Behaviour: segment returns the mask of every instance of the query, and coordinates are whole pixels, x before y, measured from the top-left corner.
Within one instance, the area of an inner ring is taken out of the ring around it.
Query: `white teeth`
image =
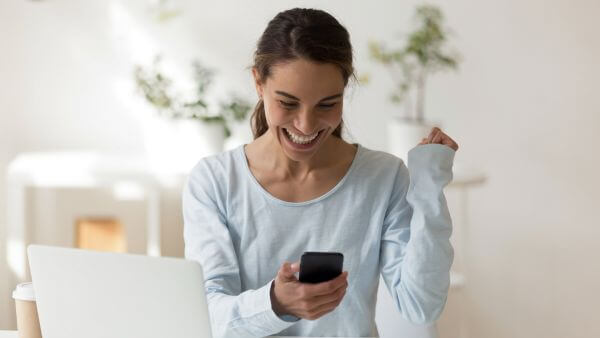
[[[317,137],[318,133],[318,132],[308,137],[300,136],[292,133],[287,129],[285,129],[287,133],[290,137],[293,142],[296,143],[301,144],[305,144],[309,143]]]

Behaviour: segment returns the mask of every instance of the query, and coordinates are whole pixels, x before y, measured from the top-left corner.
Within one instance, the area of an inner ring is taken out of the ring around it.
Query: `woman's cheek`
[[[267,118],[271,120],[272,123],[276,125],[283,124],[287,113],[283,108],[277,107],[273,107],[269,113],[266,112],[267,116]]]
[[[271,105],[271,102],[265,100],[264,103],[265,116],[267,123],[269,127],[277,124],[277,119],[278,121],[277,115],[279,115],[277,111],[276,112],[276,107]]]
[[[331,120],[330,120],[332,125],[336,125],[339,124],[340,121],[341,123],[343,111],[342,107],[338,108],[337,111],[333,112],[332,112],[331,116]]]

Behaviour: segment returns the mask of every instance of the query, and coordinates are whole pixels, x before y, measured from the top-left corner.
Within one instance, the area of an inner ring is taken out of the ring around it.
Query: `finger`
[[[442,140],[445,135],[441,130],[436,133],[436,134],[433,138],[431,142],[432,143],[437,144],[441,143]]]
[[[291,264],[291,269],[293,273],[295,273],[300,271],[300,262],[298,261]]]
[[[459,149],[459,145],[456,142],[452,141],[452,144],[449,146],[456,151]]]
[[[347,276],[349,272],[345,271],[337,277],[329,281],[319,283],[315,284],[308,284],[304,285],[306,291],[308,295],[313,296],[326,295],[336,291],[339,288],[343,286],[347,283]]]
[[[431,131],[427,138],[427,143],[431,143],[431,142],[433,138],[437,133],[439,130],[439,128],[435,127],[431,129]]]
[[[456,151],[458,150],[459,146],[454,142],[449,141],[445,141],[441,144],[443,144],[447,146]]]
[[[344,276],[344,273],[334,279],[324,282],[313,284],[302,284],[304,297],[306,299],[312,300],[316,297],[327,295],[334,293],[340,288],[344,286],[347,282],[347,280]]]
[[[458,144],[450,137],[446,135],[446,137],[444,141],[444,145],[445,144],[454,148],[455,146],[456,150],[458,148]]]
[[[343,299],[343,297],[339,297],[339,298],[327,303],[325,303],[315,308],[308,313],[308,316],[315,319],[319,318],[324,315],[332,311],[340,304]]]
[[[341,298],[343,298],[346,293],[348,284],[346,282],[346,284],[339,288],[334,292],[328,295],[326,295],[318,296],[309,301],[313,304],[313,306],[317,307],[340,299]]]
[[[278,273],[279,278],[285,281],[291,281],[296,279],[296,278],[291,267],[291,264],[288,262],[284,262],[281,267]]]
[[[443,133],[442,132],[442,136],[438,143],[440,143],[449,147],[456,151],[458,150],[458,144],[449,136]]]

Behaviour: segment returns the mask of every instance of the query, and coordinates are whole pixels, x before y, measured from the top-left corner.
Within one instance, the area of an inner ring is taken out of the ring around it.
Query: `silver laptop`
[[[37,245],[29,245],[27,250],[43,338],[94,338],[98,337],[155,338],[173,337],[184,338],[211,338],[209,315],[205,296],[202,269],[198,263],[184,259],[113,253]]]

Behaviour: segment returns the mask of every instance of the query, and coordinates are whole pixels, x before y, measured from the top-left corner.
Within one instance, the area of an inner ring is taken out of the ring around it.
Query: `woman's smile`
[[[308,136],[304,136],[298,135],[292,132],[285,128],[280,128],[282,136],[281,138],[285,139],[285,143],[289,146],[288,147],[298,151],[309,151],[314,149],[319,142],[322,137],[324,133],[325,129],[323,129],[316,133],[312,135]]]

